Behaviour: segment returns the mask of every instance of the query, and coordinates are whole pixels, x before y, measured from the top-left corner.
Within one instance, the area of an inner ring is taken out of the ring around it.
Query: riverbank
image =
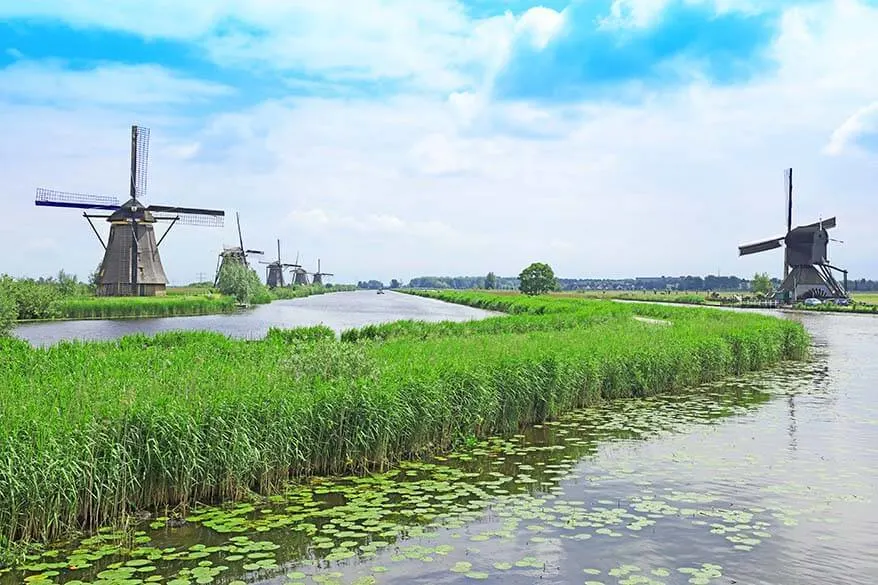
[[[668,292],[660,291],[651,292],[641,291],[626,291],[584,291],[551,293],[552,296],[580,298],[624,300],[661,303],[670,303],[711,307],[750,308],[757,309],[778,308],[808,311],[868,314],[878,314],[878,294],[870,293],[852,293],[852,305],[845,306],[833,304],[823,304],[815,306],[811,306],[800,303],[790,306],[776,306],[763,300],[754,299],[738,302],[728,300],[734,293],[722,293],[720,297],[726,300],[720,300],[702,292],[672,291]],[[516,291],[506,294],[518,294]]]
[[[42,350],[15,339],[0,340],[0,366],[4,379],[0,394],[0,541],[48,540],[112,522],[138,510],[185,509],[194,503],[239,498],[252,491],[270,493],[292,478],[378,469],[396,461],[444,451],[472,438],[513,433],[525,425],[546,421],[570,410],[608,399],[650,395],[761,368],[785,359],[803,359],[809,340],[800,324],[760,315],[570,299],[506,297],[484,293],[436,293],[434,298],[503,311],[512,315],[452,325],[445,323],[384,326],[380,334],[347,335],[347,341],[337,341],[332,330],[322,327],[270,332],[262,341],[238,341],[214,333],[168,333],[150,337],[135,335],[112,342],[63,343]],[[673,326],[659,326],[636,320],[635,316],[670,321]]]
[[[36,319],[17,319],[15,323],[29,323],[53,321],[101,319],[126,319],[194,316],[233,313],[242,307],[233,297],[213,291],[199,291],[193,287],[181,290],[170,290],[166,296],[144,297],[111,297],[79,296],[67,297],[52,301],[50,308],[45,312],[46,316]],[[285,300],[335,292],[357,290],[354,286],[342,285],[330,287],[319,285],[306,285],[265,291],[253,299],[253,305],[267,304],[279,300]]]

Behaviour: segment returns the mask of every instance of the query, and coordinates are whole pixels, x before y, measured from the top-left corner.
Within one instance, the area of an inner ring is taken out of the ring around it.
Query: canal
[[[374,291],[351,291],[319,295],[296,299],[276,301],[237,313],[184,317],[100,320],[81,320],[32,323],[19,325],[13,334],[38,346],[50,345],[63,340],[108,340],[135,333],[153,334],[173,330],[207,330],[216,331],[233,337],[251,339],[263,337],[271,327],[287,328],[317,325],[325,325],[337,331],[404,319],[427,321],[461,321],[483,318],[497,313],[415,296],[392,292],[379,295]]]

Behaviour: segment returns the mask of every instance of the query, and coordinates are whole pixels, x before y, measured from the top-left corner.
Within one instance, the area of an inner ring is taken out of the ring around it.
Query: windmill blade
[[[804,226],[800,226],[796,229],[816,229],[822,225],[823,229],[831,229],[836,227],[836,217],[831,217],[831,218],[810,224]]]
[[[198,208],[192,208],[175,206],[155,205],[151,205],[146,208],[151,212],[198,215],[215,216],[223,217],[226,213],[221,210],[217,210]]]
[[[172,221],[176,220],[176,223],[183,225],[206,227],[222,227],[224,224],[224,216],[181,213],[174,214],[172,213],[154,213],[153,217],[158,220],[163,221]]]
[[[210,227],[222,227],[224,224],[224,219],[225,211],[219,210],[160,205],[151,205],[146,209],[155,215],[156,219],[168,220],[177,219],[177,222],[183,225],[188,225]]]
[[[264,255],[264,251],[247,249],[243,251],[247,254]]]
[[[787,228],[787,234],[793,229],[793,169],[789,168],[784,171],[784,195],[786,195]]]
[[[239,212],[236,212],[236,217],[237,227],[239,238],[239,242],[241,250],[244,250],[244,248],[241,228],[240,223],[240,217]]]
[[[132,126],[132,144],[134,160],[132,162],[132,167],[134,191],[134,196],[141,201],[145,196],[147,188],[147,177],[150,131],[148,128],[137,126]]]
[[[785,238],[774,238],[774,239],[762,241],[757,243],[739,246],[739,256],[742,256],[779,248],[783,245],[781,243]]]
[[[103,196],[74,193],[38,188],[36,192],[35,205],[40,206],[62,207],[84,209],[96,209],[114,211],[119,208],[119,203],[117,198],[110,196]]]

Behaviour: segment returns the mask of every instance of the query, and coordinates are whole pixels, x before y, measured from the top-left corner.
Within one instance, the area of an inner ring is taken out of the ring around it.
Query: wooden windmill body
[[[142,202],[146,192],[150,129],[134,125],[131,129],[131,161],[129,199],[120,205],[117,198],[113,197],[64,192],[41,188],[37,190],[35,204],[39,206],[84,209],[83,214],[105,251],[99,270],[96,294],[103,296],[146,296],[165,295],[168,280],[159,255],[159,247],[174,224],[222,227],[225,211],[162,205],[145,206]],[[104,218],[111,225],[106,244],[91,219]],[[163,221],[170,224],[157,241],[154,226]],[[109,214],[91,214],[87,210],[101,210]]]
[[[320,261],[318,257],[317,272],[313,273],[312,284],[319,285],[324,284],[323,277],[328,276],[333,276],[333,273],[323,273],[321,270]]]
[[[802,226],[792,227],[792,169],[786,169],[785,174],[786,208],[787,214],[786,235],[751,244],[739,246],[739,255],[743,256],[771,250],[785,246],[784,256],[783,277],[778,293],[790,302],[813,297],[820,298],[847,298],[847,271],[831,265],[828,260],[829,229],[835,228],[837,224],[835,217]],[[844,275],[844,285],[840,284],[833,275],[832,270],[840,272]]]
[[[284,274],[284,270],[291,269],[295,270],[302,267],[295,263],[283,263],[281,257],[281,244],[279,238],[277,241],[277,260],[270,262],[259,261],[266,266],[266,283],[269,288],[276,288],[286,286]]]

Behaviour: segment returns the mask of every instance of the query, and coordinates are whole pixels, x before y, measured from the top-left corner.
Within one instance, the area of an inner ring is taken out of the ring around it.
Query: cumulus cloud
[[[203,101],[235,93],[233,88],[219,84],[187,78],[156,65],[103,64],[86,70],[71,70],[61,61],[19,61],[0,70],[0,98],[18,101],[25,100],[30,103],[61,104],[68,106],[75,104],[85,104],[89,106],[176,105]]]
[[[878,100],[859,110],[848,118],[833,132],[825,149],[826,154],[837,155],[853,150],[878,156]]]
[[[224,98],[251,91],[154,65],[103,65],[75,73],[58,65],[26,62],[0,71],[0,124],[0,166],[8,221],[0,230],[4,250],[32,238],[35,222],[59,244],[33,254],[4,258],[0,270],[17,274],[68,269],[87,275],[101,255],[93,235],[77,213],[33,208],[33,189],[40,186],[99,193],[123,191],[127,183],[127,126],[136,118],[153,128],[149,201],[224,208],[230,216],[240,210],[247,246],[270,249],[277,237],[311,267],[319,256],[338,282],[411,277],[426,273],[515,274],[533,259],[547,260],[561,276],[611,276],[720,272],[743,274],[778,269],[780,256],[769,254],[738,259],[736,245],[774,235],[783,225],[782,169],[793,165],[797,174],[796,217],[838,216],[843,247],[833,247],[833,261],[863,276],[878,274],[878,249],[871,235],[878,205],[873,196],[874,167],[839,148],[834,158],[821,153],[828,136],[845,145],[870,119],[860,111],[875,100],[878,10],[862,1],[815,2],[782,11],[771,38],[759,45],[775,66],[761,75],[723,84],[698,74],[625,100],[589,91],[589,78],[574,79],[556,67],[529,99],[504,93],[493,77],[524,55],[545,55],[600,25],[567,9],[534,8],[472,19],[460,4],[432,2],[396,4],[392,18],[383,8],[363,22],[332,16],[341,4],[319,3],[298,28],[281,31],[306,4],[175,3],[135,19],[140,3],[56,4],[52,13],[79,27],[118,27],[144,36],[192,39],[234,63],[250,63],[259,75],[306,62],[331,77],[371,80],[400,75],[412,80],[377,99],[364,95],[303,96],[300,92],[227,105]],[[220,245],[236,241],[234,221],[221,230],[176,227],[162,247],[170,279],[185,283],[214,268]],[[660,26],[665,4],[640,2],[636,27]],[[574,82],[581,92],[576,99],[542,99],[554,85]],[[33,16],[52,2],[6,4],[0,10]],[[339,48],[315,37],[334,23],[333,36],[352,36]],[[390,17],[386,39],[375,37],[381,15]],[[51,96],[54,86],[77,98],[66,103]],[[536,58],[519,71],[534,74],[546,63]],[[608,0],[596,15],[610,14]],[[29,91],[11,87],[22,79]]]

